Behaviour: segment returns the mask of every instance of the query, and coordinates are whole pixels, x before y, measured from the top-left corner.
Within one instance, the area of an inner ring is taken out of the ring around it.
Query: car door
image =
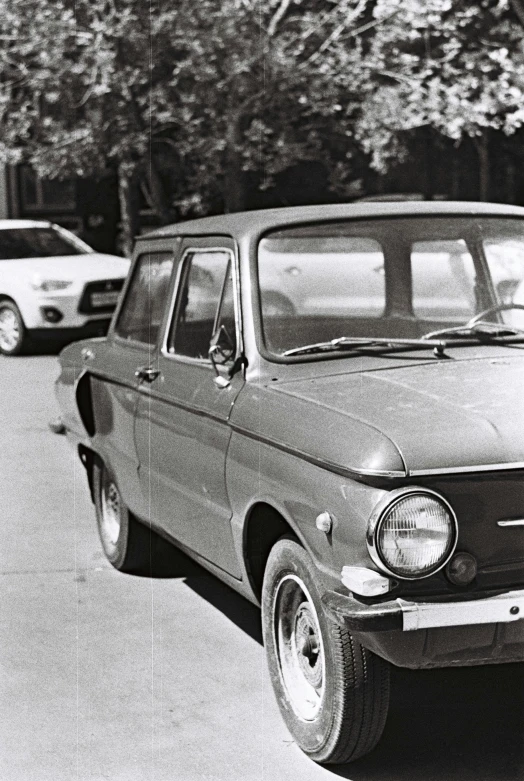
[[[240,354],[235,252],[233,242],[222,238],[185,239],[181,247],[177,289],[173,299],[168,326],[155,366],[159,373],[155,380],[141,382],[136,421],[135,435],[140,468],[140,482],[152,523],[166,532],[173,538],[234,576],[241,576],[235,552],[230,520],[231,512],[225,481],[226,454],[231,434],[228,419],[233,403],[243,384],[242,371],[237,370]],[[208,353],[212,336],[221,327],[230,343],[230,349],[224,365],[214,367]]]
[[[90,375],[90,386],[95,417],[95,431],[94,446],[114,475],[127,506],[141,518],[147,511],[138,482],[138,462],[134,434],[138,387],[141,379],[154,362],[157,340],[169,297],[169,286],[174,264],[173,243],[164,242],[147,251],[137,250],[129,280],[123,294],[123,298],[107,340],[92,344],[83,351],[86,368]]]

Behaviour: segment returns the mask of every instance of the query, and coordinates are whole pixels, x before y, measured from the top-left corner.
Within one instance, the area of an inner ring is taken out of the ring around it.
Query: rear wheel
[[[265,571],[262,600],[262,613],[264,640],[272,684],[286,725],[300,748],[315,761],[326,763],[342,763],[354,760],[372,750],[380,739],[385,724],[389,701],[389,664],[365,649],[349,632],[326,619],[321,606],[318,577],[311,559],[298,543],[289,539],[282,539],[272,548]]]
[[[160,565],[160,556],[165,556],[167,550],[173,550],[168,543],[160,539],[156,533],[137,520],[124,503],[113,474],[101,461],[97,460],[93,466],[93,485],[97,523],[100,538],[105,555],[112,565],[119,571],[137,574],[154,574],[154,570]]]
[[[26,337],[26,329],[22,317],[18,308],[15,303],[8,300],[2,300],[0,303],[0,353],[6,355],[17,355],[21,353],[25,345]]]
[[[266,317],[291,316],[295,315],[295,308],[292,302],[284,295],[278,292],[271,291],[263,295],[263,312]]]

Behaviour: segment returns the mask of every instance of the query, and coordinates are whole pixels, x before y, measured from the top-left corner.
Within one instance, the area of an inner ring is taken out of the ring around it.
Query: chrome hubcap
[[[311,721],[316,718],[322,706],[325,686],[325,662],[322,638],[316,610],[305,584],[296,575],[288,575],[281,580],[275,594],[274,605],[275,648],[282,681],[290,703],[297,716],[305,721]]]
[[[20,330],[18,320],[14,312],[9,309],[0,309],[0,347],[8,353],[17,347],[20,337]]]
[[[119,492],[115,484],[110,478],[106,478],[103,483],[101,495],[101,503],[102,515],[101,532],[104,543],[107,548],[111,550],[115,548],[119,538],[121,525],[121,515],[122,507]]]

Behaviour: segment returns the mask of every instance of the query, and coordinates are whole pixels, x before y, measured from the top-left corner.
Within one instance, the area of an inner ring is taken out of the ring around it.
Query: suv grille
[[[124,283],[124,279],[112,279],[88,283],[85,287],[79,304],[78,311],[84,314],[95,314],[110,313],[114,311],[119,295]]]

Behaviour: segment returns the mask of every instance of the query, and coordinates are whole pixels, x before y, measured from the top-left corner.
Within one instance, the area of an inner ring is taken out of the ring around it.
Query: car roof
[[[502,216],[524,218],[524,208],[510,205],[479,202],[428,201],[382,202],[370,202],[343,204],[286,207],[225,214],[180,222],[162,227],[137,238],[140,239],[163,238],[187,235],[232,235],[239,238],[248,234],[259,234],[269,229],[317,221],[324,221],[365,218],[452,215],[457,216]]]
[[[50,221],[34,220],[8,219],[2,219],[0,222],[0,230],[9,229],[37,228],[46,227],[50,227],[51,225]]]

